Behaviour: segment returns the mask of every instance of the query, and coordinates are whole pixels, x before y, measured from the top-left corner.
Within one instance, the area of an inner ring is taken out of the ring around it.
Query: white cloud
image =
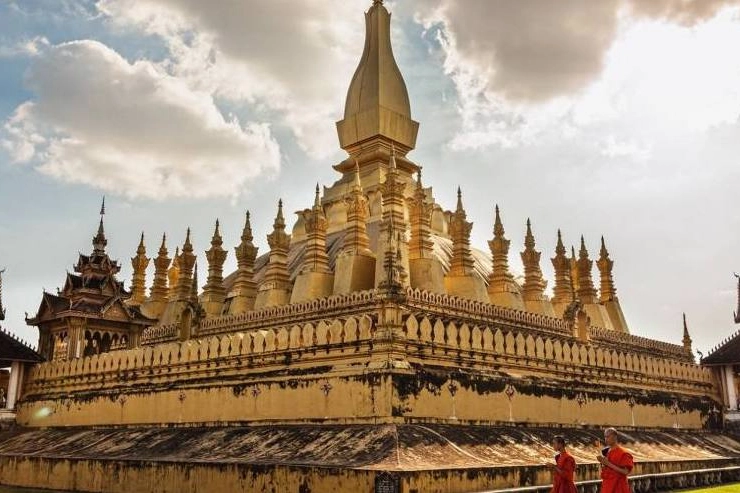
[[[164,198],[174,196],[235,196],[241,192],[249,180],[261,175],[274,173],[279,167],[279,149],[267,125],[255,123],[242,124],[235,118],[226,120],[215,105],[210,94],[194,90],[182,81],[165,73],[159,66],[147,61],[128,62],[108,47],[95,41],[76,41],[52,47],[36,59],[28,75],[28,84],[35,94],[34,100],[20,105],[3,127],[3,144],[16,162],[33,162],[41,172],[70,182],[87,184],[133,197]]]
[[[102,0],[97,6],[115,25],[134,28],[161,37],[167,44],[169,51],[167,67],[171,74],[181,78],[192,87],[209,92],[231,102],[251,104],[254,111],[278,112],[281,122],[292,130],[300,146],[313,157],[324,158],[337,149],[336,132],[330,122],[340,118],[350,74],[361,54],[364,35],[362,11],[369,6],[368,0],[355,0],[343,2],[273,0],[266,2],[178,0],[153,1],[131,0]]]
[[[45,48],[49,46],[49,42],[47,38],[42,36],[38,36],[31,38],[16,42],[9,45],[0,45],[0,58],[10,58],[18,56],[35,56],[41,53]]]
[[[739,3],[734,0],[702,2],[651,2],[638,0],[546,2],[528,1],[510,7],[504,2],[439,0],[435,3],[419,5],[415,16],[429,30],[436,31],[444,56],[445,70],[456,86],[462,126],[449,143],[453,149],[513,148],[547,140],[602,141],[601,151],[604,155],[646,159],[650,141],[677,137],[736,120],[740,106],[740,57],[734,48],[740,41],[740,23],[738,10],[726,7]]]

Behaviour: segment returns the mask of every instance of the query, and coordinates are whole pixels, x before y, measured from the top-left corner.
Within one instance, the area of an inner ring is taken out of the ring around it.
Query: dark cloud
[[[616,37],[622,12],[633,18],[661,19],[687,26],[710,19],[725,7],[740,4],[740,0],[565,0],[555,2],[544,0],[497,1],[483,0],[439,0],[436,4],[418,7],[419,17],[428,24],[443,23],[443,31],[450,43],[448,50],[448,65],[452,71],[470,70],[472,66],[479,83],[486,86],[484,90],[493,91],[509,100],[530,101],[541,101],[572,93],[584,87],[601,73],[605,56]]]

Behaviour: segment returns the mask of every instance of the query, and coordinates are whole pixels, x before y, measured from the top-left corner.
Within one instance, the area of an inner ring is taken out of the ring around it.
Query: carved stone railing
[[[591,338],[597,341],[602,342],[615,344],[621,347],[625,346],[654,353],[668,356],[682,360],[693,361],[692,355],[688,354],[683,346],[655,340],[643,337],[593,326],[589,330]]]
[[[417,345],[422,348],[427,346],[460,353],[461,361],[483,359],[493,356],[511,359],[521,366],[539,367],[547,362],[585,370],[606,371],[619,375],[620,379],[630,380],[644,384],[648,382],[676,390],[706,393],[711,387],[712,380],[711,371],[688,361],[631,347],[616,347],[604,345],[597,341],[583,342],[568,334],[556,334],[540,333],[524,328],[502,326],[497,323],[471,323],[427,311],[408,315],[404,322],[404,333],[407,344]]]
[[[142,331],[140,338],[140,345],[152,345],[175,341],[179,338],[180,328],[178,323],[174,323],[172,324],[149,327]]]
[[[350,293],[345,295],[337,295],[321,298],[299,303],[271,307],[256,311],[247,312],[235,315],[227,315],[202,321],[197,331],[199,336],[231,332],[237,330],[245,330],[305,322],[358,314],[379,306],[380,301],[377,290],[367,290]]]
[[[330,351],[341,351],[349,345],[353,346],[371,340],[375,322],[370,316],[348,317],[344,320],[322,321],[316,324],[309,322],[260,330],[208,336],[202,338],[100,354],[66,361],[47,362],[34,366],[30,371],[25,390],[27,396],[51,392],[80,391],[100,389],[102,381],[112,385],[130,386],[131,380],[119,377],[124,371],[147,380],[151,374],[164,375],[171,379],[184,378],[177,375],[179,371],[187,370],[187,366],[205,363],[229,367],[229,360],[240,360],[245,357],[266,356],[278,353],[299,352],[306,358],[315,357],[306,349],[326,349],[319,357],[331,357]]]
[[[437,314],[442,314],[463,320],[487,322],[497,322],[515,326],[534,328],[548,332],[560,334],[570,334],[571,330],[565,320],[538,314],[448,295],[408,288],[406,292],[406,299],[405,304],[411,307]]]

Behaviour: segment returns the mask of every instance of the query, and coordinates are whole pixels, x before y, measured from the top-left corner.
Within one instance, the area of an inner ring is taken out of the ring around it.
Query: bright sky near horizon
[[[618,294],[633,334],[680,343],[682,312],[686,312],[695,347],[704,352],[739,327],[731,323],[736,297],[734,271],[740,271],[740,10],[740,0],[401,0],[384,2],[393,14],[393,49],[410,92],[413,118],[420,122],[418,146],[408,157],[424,166],[426,181],[443,207],[454,208],[456,187],[461,185],[476,247],[484,248],[491,235],[494,204],[499,204],[511,247],[510,264],[519,271],[526,218],[531,218],[545,276],[552,287],[552,258],[558,227],[568,244],[577,244],[582,233],[594,260],[603,234],[612,257]],[[35,328],[26,327],[22,316],[36,312],[43,288],[54,293],[80,252],[90,251],[101,195],[106,195],[108,252],[123,264],[121,276],[130,285],[130,262],[143,229],[151,256],[165,231],[172,251],[190,225],[200,258],[200,279],[205,280],[204,252],[219,217],[226,247],[237,245],[245,209],[251,209],[255,234],[263,253],[279,196],[290,212],[310,205],[315,182],[329,185],[339,177],[330,167],[343,159],[333,123],[341,118],[345,94],[363,47],[366,0],[327,1],[241,0],[0,0],[0,268],[5,267],[3,301],[8,313],[3,327],[35,342]],[[225,270],[236,267],[232,249]]]

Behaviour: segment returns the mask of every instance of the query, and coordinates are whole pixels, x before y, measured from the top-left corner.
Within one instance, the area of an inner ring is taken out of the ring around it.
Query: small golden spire
[[[359,163],[357,159],[355,159],[355,163],[354,182],[354,187],[355,187],[361,190],[362,186],[361,184]]]
[[[283,204],[282,199],[279,199],[278,206],[278,210],[274,223],[274,227],[277,228],[279,227],[283,229],[285,228],[285,221],[283,211]]]
[[[495,208],[495,212],[494,233],[494,237],[504,238],[505,231],[500,217],[499,207],[496,203]]]
[[[559,228],[557,234],[557,243],[555,251],[556,255],[551,261],[555,271],[555,282],[553,292],[553,303],[558,303],[562,305],[566,305],[572,302],[574,298],[574,292],[571,268],[571,263],[566,254],[566,249],[563,243],[561,231]]]
[[[144,232],[141,232],[139,246],[138,244],[137,250],[137,254],[144,254],[146,253],[145,249],[144,240]]]
[[[683,314],[683,336],[682,341],[684,350],[690,354],[692,353],[692,339],[690,338],[685,311]]]
[[[153,284],[150,290],[150,301],[166,301],[168,296],[167,280],[168,276],[168,268],[170,265],[170,260],[168,257],[168,251],[166,245],[166,234],[163,233],[161,245],[158,252],[158,256],[154,259],[155,269]]]
[[[149,265],[150,259],[146,257],[146,251],[144,243],[144,233],[142,232],[140,237],[140,241],[136,250],[137,255],[131,259],[133,271],[132,278],[132,289],[130,303],[134,305],[139,305],[145,301],[146,295],[146,269]]]
[[[306,248],[301,269],[301,273],[315,272],[328,273],[330,271],[326,249],[326,235],[328,226],[328,222],[321,206],[318,183],[317,182],[314,206],[312,209],[306,209],[297,213],[303,218],[307,235]]]
[[[369,239],[366,228],[367,214],[366,212],[367,200],[364,196],[360,177],[360,170],[358,161],[355,159],[354,185],[351,188],[349,196],[345,198],[345,204],[347,208],[347,222],[348,226],[342,244],[342,251],[357,253],[369,254]]]
[[[107,240],[105,236],[103,216],[105,215],[105,196],[103,196],[100,211],[100,218],[97,233],[93,238],[92,242],[93,246],[93,254],[105,254],[105,248],[107,245]]]
[[[291,286],[290,279],[290,274],[288,268],[288,254],[290,243],[290,237],[285,231],[285,223],[282,208],[282,200],[279,200],[278,207],[278,212],[273,225],[273,230],[267,237],[268,244],[270,248],[268,261],[263,279],[259,289],[260,293],[257,298],[257,308],[263,308],[267,300],[261,301],[261,298],[268,298],[262,292],[283,293],[288,299]],[[270,305],[275,304],[270,301]],[[282,304],[282,301],[276,304]]]
[[[578,283],[578,298],[585,304],[598,302],[596,290],[593,285],[591,270],[592,270],[593,263],[589,258],[588,252],[585,245],[585,241],[582,234],[578,260],[576,263],[577,267]]]
[[[411,234],[409,245],[409,259],[433,258],[433,243],[431,239],[431,217],[433,210],[434,204],[427,202],[425,193],[422,182],[422,170],[420,165],[417,172],[416,188],[409,207]]]
[[[198,267],[197,262],[194,265],[192,279],[190,295],[190,300],[194,303],[198,303]]]
[[[237,275],[232,288],[236,295],[236,300],[232,301],[230,308],[230,313],[242,313],[252,309],[256,295],[257,285],[253,278],[254,274],[254,263],[257,255],[258,249],[253,243],[250,212],[246,211],[245,223],[241,237],[241,243],[235,248],[235,252],[237,260]]]
[[[188,252],[192,252],[193,250],[192,244],[190,239],[190,235],[191,233],[190,227],[188,227],[187,230],[186,234],[186,238],[182,249],[183,253]]]
[[[614,262],[609,258],[609,254],[605,244],[604,238],[602,235],[601,240],[600,256],[597,262],[597,266],[600,273],[600,301],[603,302],[611,301],[616,299],[616,290],[613,279],[612,270]]]
[[[523,297],[525,301],[540,301],[544,299],[544,293],[547,283],[543,277],[540,266],[540,261],[541,253],[535,249],[535,239],[532,232],[530,219],[528,218],[526,222],[525,249],[520,254],[524,268],[525,281],[523,287]]]
[[[465,214],[465,212],[462,201],[462,195],[460,186],[458,186],[457,191],[457,197],[456,212]]]
[[[570,267],[570,271],[571,283],[574,294],[573,297],[574,301],[577,297],[577,293],[579,288],[579,280],[577,258],[574,247],[575,246],[571,245]]]
[[[188,226],[185,241],[183,245],[178,264],[179,276],[177,291],[178,293],[178,301],[188,301],[191,297],[194,265],[196,261],[196,257],[193,253],[193,246],[190,239],[191,230]]]
[[[253,235],[251,225],[251,216],[250,211],[247,210],[245,216],[245,223],[241,237],[242,240],[246,242],[253,242]]]
[[[495,298],[498,293],[516,293],[518,290],[508,265],[508,254],[510,246],[510,241],[505,236],[505,230],[500,215],[499,205],[495,205],[494,235],[493,239],[488,241],[492,257],[492,269],[489,279],[489,288],[488,286],[489,297]]]

